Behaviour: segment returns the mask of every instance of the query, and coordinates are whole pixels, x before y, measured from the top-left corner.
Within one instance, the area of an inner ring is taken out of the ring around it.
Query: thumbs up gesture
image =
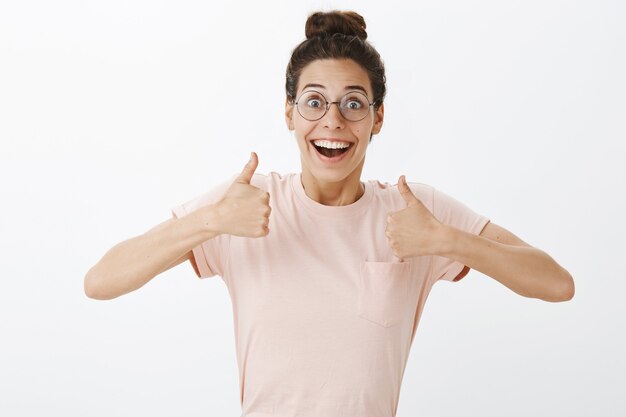
[[[245,237],[263,237],[269,233],[269,217],[271,210],[269,203],[269,193],[249,184],[258,165],[258,156],[252,151],[251,157],[241,173],[230,186],[220,201],[215,205],[220,221],[220,228],[223,233]]]
[[[411,191],[403,174],[399,179],[398,186],[401,195],[406,203],[406,207],[402,210],[388,214],[385,232],[390,246],[395,256],[402,259],[418,256],[435,254],[442,237],[444,225],[436,219],[426,207]]]

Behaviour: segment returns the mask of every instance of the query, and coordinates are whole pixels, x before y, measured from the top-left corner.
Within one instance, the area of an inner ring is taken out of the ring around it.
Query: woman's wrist
[[[442,256],[447,257],[454,251],[455,243],[458,238],[458,234],[459,230],[449,225],[442,223],[437,234],[437,238],[432,251],[432,255]]]
[[[195,218],[198,223],[201,233],[205,236],[207,240],[224,233],[221,227],[222,222],[220,220],[219,210],[216,204],[212,204],[200,208],[191,214]]]

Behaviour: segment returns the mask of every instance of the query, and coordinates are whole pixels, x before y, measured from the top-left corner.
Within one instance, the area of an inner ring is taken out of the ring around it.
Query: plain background
[[[437,187],[549,254],[575,277],[576,295],[569,303],[551,303],[523,297],[475,270],[458,283],[439,282],[430,293],[404,376],[397,416],[613,416],[625,414],[624,268],[626,99],[626,7],[619,1],[536,1],[310,2],[92,1],[30,1],[0,2],[0,171],[2,211],[0,218],[0,416],[240,416],[239,389],[230,298],[221,278],[198,280],[188,262],[159,276],[139,290],[110,301],[89,300],[83,293],[83,276],[113,244],[142,233],[170,217],[170,208],[202,193],[241,170],[252,150],[259,154],[258,172],[300,172],[298,149],[284,123],[284,73],[292,48],[303,40],[306,15],[318,9],[354,9],[366,18],[369,38],[385,60],[388,82],[385,125],[368,150],[363,178],[396,183],[399,175]]]

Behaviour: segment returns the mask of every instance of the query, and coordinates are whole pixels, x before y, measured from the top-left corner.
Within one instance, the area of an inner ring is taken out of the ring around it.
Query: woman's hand
[[[263,237],[269,233],[269,217],[271,210],[269,203],[269,193],[262,190],[250,184],[254,172],[258,165],[258,157],[253,151],[250,159],[237,179],[230,186],[221,200],[215,204],[220,232],[243,237]]]
[[[421,201],[411,192],[403,174],[398,181],[398,188],[407,205],[404,210],[389,213],[387,218],[386,235],[390,246],[395,256],[403,260],[411,257],[435,254],[442,239],[445,228],[443,224],[437,220]]]

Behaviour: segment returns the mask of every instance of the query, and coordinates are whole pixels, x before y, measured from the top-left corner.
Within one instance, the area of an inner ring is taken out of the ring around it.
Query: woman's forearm
[[[171,267],[195,247],[205,241],[217,236],[219,232],[214,228],[216,213],[213,206],[206,206],[180,218],[172,218],[160,224],[143,234],[121,242],[112,247],[87,273],[84,280],[84,287],[86,295],[91,298],[103,300],[112,299],[140,288],[157,275]]]
[[[574,283],[570,274],[545,252],[534,247],[507,245],[450,227],[446,227],[445,242],[438,254],[458,261],[498,281],[520,295],[554,302],[570,300],[574,295]]]

